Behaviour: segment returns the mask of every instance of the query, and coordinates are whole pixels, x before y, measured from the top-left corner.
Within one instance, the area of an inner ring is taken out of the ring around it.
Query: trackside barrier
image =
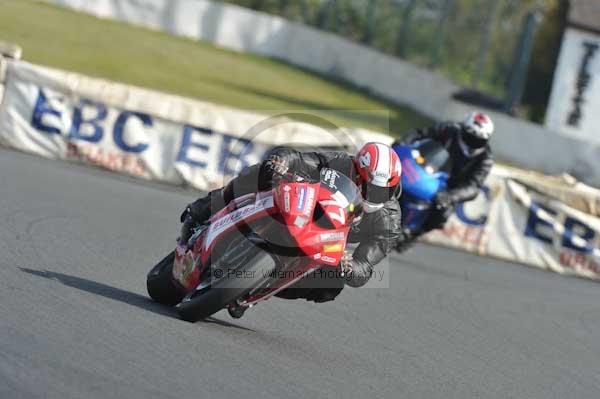
[[[160,93],[8,59],[5,96],[0,106],[0,144],[45,157],[89,164],[142,178],[177,184],[188,184],[204,191],[222,185],[243,166],[258,162],[266,150],[276,145],[305,146],[309,143],[317,143],[321,146],[339,148],[356,147],[367,141],[391,142],[391,137],[381,134],[358,129],[344,133],[290,120],[246,112]],[[511,168],[495,167],[480,195],[475,201],[459,206],[444,231],[428,234],[426,241],[484,255],[497,257],[559,272],[597,279],[600,275],[598,240],[600,229],[599,209],[600,195],[598,190],[583,185],[568,176],[552,177]]]
[[[600,200],[600,191],[571,181],[571,186],[554,184],[560,179],[525,172],[507,167],[496,167],[475,201],[460,205],[443,230],[432,232],[423,238],[427,242],[529,265],[568,275],[573,275],[595,279],[600,278],[600,251],[598,247],[600,234],[600,220],[597,216],[597,205]]]
[[[187,184],[202,190],[220,187],[243,167],[258,162],[271,147],[281,145],[307,147],[314,143],[320,148],[356,148],[367,138],[390,142],[389,136],[360,129],[321,128],[311,124],[295,121],[280,115],[261,115],[115,83],[8,59],[7,64],[6,95],[0,109],[0,144],[50,158],[84,162],[147,179],[177,184]]]
[[[44,0],[50,3],[60,5],[103,18],[113,19],[197,40],[203,40],[225,48],[276,58],[330,76],[353,83],[380,96],[410,107],[436,120],[461,118],[474,107],[453,100],[452,96],[460,88],[440,75],[332,34],[274,16],[223,2],[204,0]],[[536,170],[548,174],[568,173],[589,184],[600,187],[600,168],[595,167],[600,155],[600,143],[561,135],[536,124],[510,117],[504,114],[491,112],[499,133],[492,138],[495,155],[499,159],[522,168]]]

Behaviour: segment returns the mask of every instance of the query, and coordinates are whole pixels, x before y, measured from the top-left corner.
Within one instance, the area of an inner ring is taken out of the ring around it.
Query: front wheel
[[[180,302],[185,295],[182,290],[174,281],[172,275],[172,270],[175,257],[174,250],[150,270],[147,276],[147,289],[148,293],[153,300],[164,305],[173,306]]]
[[[259,287],[272,278],[271,273],[277,266],[270,254],[257,247],[242,249],[240,245],[237,250],[249,250],[242,256],[244,260],[239,268],[224,270],[221,278],[214,282],[210,286],[196,290],[185,297],[177,307],[180,316],[184,321],[195,322],[207,318],[247,294],[255,288]],[[237,256],[241,255],[235,251]],[[250,244],[246,241],[246,245]]]

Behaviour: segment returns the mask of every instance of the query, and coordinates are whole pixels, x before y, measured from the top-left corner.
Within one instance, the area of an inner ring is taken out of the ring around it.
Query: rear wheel
[[[182,300],[185,294],[183,293],[181,288],[174,282],[172,275],[173,264],[175,257],[175,253],[173,251],[168,255],[155,266],[151,270],[147,276],[147,291],[151,298],[156,302],[170,306],[174,306]]]
[[[213,276],[221,277],[207,287],[196,290],[185,297],[177,307],[180,317],[184,320],[192,322],[207,318],[247,294],[255,288],[259,287],[272,278],[270,274],[277,266],[272,256],[249,240],[245,240],[233,250],[231,256],[236,258],[239,262],[237,267],[226,267],[214,270]],[[227,260],[227,253],[223,260]]]

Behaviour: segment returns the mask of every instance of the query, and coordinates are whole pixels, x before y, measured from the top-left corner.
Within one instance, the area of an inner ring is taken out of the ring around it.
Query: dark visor
[[[472,134],[467,133],[463,133],[462,138],[464,143],[471,148],[476,149],[484,147],[487,144],[487,140],[480,138],[477,137]]]
[[[381,187],[373,185],[369,183],[365,183],[363,186],[363,196],[365,200],[371,203],[377,204],[384,203],[390,200],[396,196],[398,190],[398,186],[392,187]]]

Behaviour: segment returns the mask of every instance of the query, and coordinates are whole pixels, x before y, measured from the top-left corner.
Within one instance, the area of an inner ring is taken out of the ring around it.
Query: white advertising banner
[[[563,274],[600,279],[600,251],[598,247],[598,237],[600,233],[600,219],[571,207],[549,195],[543,194],[527,181],[519,179],[503,168],[495,168],[480,196],[474,201],[459,205],[443,230],[432,232],[425,237],[425,241],[476,253],[483,256],[490,256],[538,267]]]
[[[564,36],[557,68],[555,72],[554,82],[546,119],[546,127],[564,134],[573,136],[588,140],[594,140],[600,142],[600,135],[598,131],[600,124],[600,115],[597,111],[600,107],[600,35],[571,28],[568,28]]]
[[[278,145],[308,147],[314,142],[318,148],[340,148],[360,145],[363,137],[374,137],[372,133],[362,130],[351,132],[332,129],[328,130],[279,116],[260,115],[114,83],[15,61],[8,63],[5,98],[0,107],[0,144],[50,158],[83,162],[143,178],[178,184],[186,184],[205,190],[221,186],[243,167],[258,162],[271,147]],[[375,135],[378,139],[389,141],[389,136]]]

